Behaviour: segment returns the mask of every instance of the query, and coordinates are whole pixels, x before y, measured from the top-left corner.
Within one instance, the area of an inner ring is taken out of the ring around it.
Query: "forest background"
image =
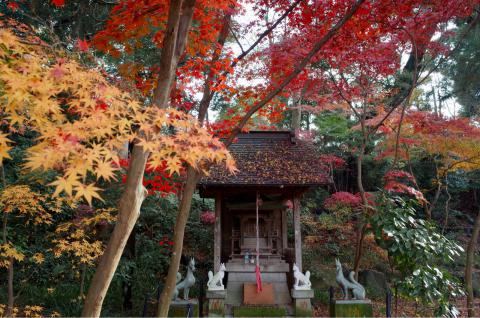
[[[328,287],[333,284],[333,258],[338,257],[351,268],[379,278],[380,284],[365,281],[374,298],[383,299],[387,282],[396,299],[396,314],[454,314],[457,308],[472,317],[475,313],[475,297],[480,296],[480,263],[477,244],[480,225],[479,198],[480,131],[478,120],[480,109],[478,2],[472,1],[406,1],[399,6],[390,1],[161,1],[54,0],[50,1],[1,1],[0,67],[2,187],[0,199],[2,209],[1,268],[0,311],[2,315],[140,316],[146,305],[148,313],[163,316],[168,308],[174,274],[184,259],[195,255],[201,283],[212,266],[212,200],[201,199],[195,192],[195,185],[211,164],[225,164],[233,173],[236,167],[226,149],[241,130],[294,130],[298,137],[314,142],[332,182],[330,186],[313,189],[303,200],[304,267],[312,271],[316,293],[315,304],[320,314],[327,304]],[[154,299],[161,298],[157,308],[144,299]],[[194,293],[202,298],[202,287]],[[376,314],[384,314],[380,304]]]

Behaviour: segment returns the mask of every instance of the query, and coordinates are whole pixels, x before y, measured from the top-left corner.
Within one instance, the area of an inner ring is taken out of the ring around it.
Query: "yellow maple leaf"
[[[98,161],[94,170],[95,175],[96,173],[97,179],[102,178],[106,181],[108,181],[113,178],[114,180],[114,172],[118,170],[112,166],[112,163],[107,161]]]
[[[78,181],[78,177],[74,175],[70,175],[66,178],[64,177],[60,177],[55,181],[50,183],[49,185],[52,186],[56,186],[55,191],[53,195],[55,197],[59,195],[60,193],[65,192],[68,196],[72,196],[73,187],[77,187],[81,185],[82,184]]]
[[[94,183],[88,185],[80,184],[74,188],[75,192],[76,192],[75,197],[76,199],[85,198],[89,205],[91,205],[92,198],[96,198],[102,201],[103,201],[98,192],[102,189],[97,187],[96,188]]]
[[[182,163],[178,157],[168,157],[167,159],[166,157],[167,172],[168,170],[171,176],[174,172],[175,173],[179,174],[181,169],[182,169]]]

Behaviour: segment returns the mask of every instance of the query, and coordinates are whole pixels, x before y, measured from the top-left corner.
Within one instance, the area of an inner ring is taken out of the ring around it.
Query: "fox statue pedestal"
[[[226,268],[223,262],[220,265],[219,271],[215,274],[211,271],[208,272],[209,279],[207,283],[207,291],[206,296],[208,300],[208,317],[225,317],[225,304],[226,292],[225,287],[223,283],[223,279],[225,275]]]
[[[350,271],[348,277],[344,277],[342,266],[339,260],[335,259],[336,267],[336,280],[342,291],[344,299],[342,300],[333,300],[330,304],[330,317],[372,317],[373,313],[371,301],[366,298],[365,288],[355,280],[355,271]],[[353,299],[349,299],[351,295]]]
[[[330,305],[330,317],[373,317],[372,304],[370,300],[334,300]]]
[[[206,295],[207,300],[208,298],[208,317],[224,317],[225,315],[225,300],[227,292],[226,290],[207,290]]]
[[[291,289],[291,296],[293,299],[295,311],[295,317],[313,317],[313,311],[311,303],[311,300],[314,296],[314,291],[311,289],[307,290],[303,290]]]

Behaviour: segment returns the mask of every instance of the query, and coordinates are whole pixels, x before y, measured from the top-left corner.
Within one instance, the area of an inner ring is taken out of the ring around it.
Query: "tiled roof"
[[[228,148],[235,159],[238,171],[234,176],[221,166],[214,166],[210,171],[210,175],[201,179],[200,186],[243,185],[293,185],[297,186],[308,185],[318,185],[330,183],[325,167],[320,161],[319,155],[312,143],[294,138],[294,134],[288,131],[279,131],[267,132],[254,131],[247,133],[239,134],[236,142]]]

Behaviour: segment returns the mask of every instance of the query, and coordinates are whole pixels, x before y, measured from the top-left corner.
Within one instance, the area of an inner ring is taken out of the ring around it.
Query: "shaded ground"
[[[398,308],[396,312],[395,308],[395,304],[392,304],[392,317],[434,317],[434,312],[433,308],[427,308],[418,303],[417,306],[414,302],[405,300],[400,298],[398,302]],[[373,300],[373,313],[375,317],[385,317],[385,302],[380,300]],[[329,317],[329,310],[327,305],[321,305],[315,307],[315,317]],[[467,317],[466,306],[466,299],[459,299],[455,304],[457,308],[460,312],[459,317]],[[477,297],[475,305],[476,315],[479,316],[480,314],[480,301]]]

